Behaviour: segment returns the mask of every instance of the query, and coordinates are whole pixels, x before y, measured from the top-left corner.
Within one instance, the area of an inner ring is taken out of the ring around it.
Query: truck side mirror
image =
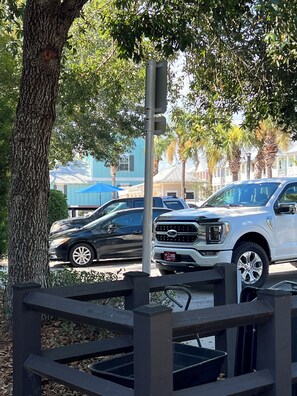
[[[296,204],[293,202],[288,202],[286,203],[278,203],[277,207],[276,205],[276,210],[275,210],[277,214],[295,214],[296,212]]]

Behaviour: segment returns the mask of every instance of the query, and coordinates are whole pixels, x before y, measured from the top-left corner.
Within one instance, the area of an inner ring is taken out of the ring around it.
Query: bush
[[[107,281],[113,281],[118,280],[117,274],[109,272],[105,273],[101,273],[93,270],[89,271],[78,271],[72,268],[65,268],[64,270],[50,271],[50,287],[67,286],[83,284],[88,284]],[[152,292],[150,298],[151,304],[163,304],[167,306],[172,306],[171,301],[167,298],[163,292]],[[107,304],[115,306],[119,308],[124,308],[124,297],[114,297],[98,301],[103,305]],[[169,293],[173,295],[175,293]]]
[[[48,226],[50,227],[55,221],[63,219],[68,217],[68,206],[66,197],[61,191],[57,190],[52,190],[51,188],[50,193],[48,211]]]

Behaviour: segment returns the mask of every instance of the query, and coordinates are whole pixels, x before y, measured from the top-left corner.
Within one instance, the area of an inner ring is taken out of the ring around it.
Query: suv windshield
[[[271,182],[273,183],[261,182],[255,183],[251,182],[250,183],[240,184],[233,184],[226,187],[219,191],[208,199],[201,207],[209,207],[232,206],[247,206],[252,207],[261,206],[265,206],[268,201],[275,191],[279,185],[279,183]]]

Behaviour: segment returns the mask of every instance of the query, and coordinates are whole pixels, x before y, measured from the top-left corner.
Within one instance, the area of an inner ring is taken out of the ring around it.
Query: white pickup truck
[[[216,192],[197,209],[188,209],[166,213],[157,218],[154,225],[154,236],[152,258],[162,275],[178,272],[190,271],[211,267],[217,263],[234,262],[241,272],[243,286],[251,285],[257,287],[261,287],[267,278],[270,264],[297,261],[297,215],[296,211],[297,195],[297,178],[290,177],[242,181],[233,183]]]

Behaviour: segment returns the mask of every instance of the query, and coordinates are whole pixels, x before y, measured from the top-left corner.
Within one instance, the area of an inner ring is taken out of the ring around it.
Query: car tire
[[[232,262],[236,264],[241,273],[242,283],[243,287],[248,286],[258,287],[262,287],[267,279],[269,270],[269,260],[267,255],[264,249],[259,245],[253,242],[242,242],[234,249],[232,257]]]
[[[88,266],[93,262],[94,258],[94,253],[93,249],[90,245],[83,243],[79,243],[74,246],[70,249],[69,256],[69,260],[72,266],[77,267],[84,267]]]

